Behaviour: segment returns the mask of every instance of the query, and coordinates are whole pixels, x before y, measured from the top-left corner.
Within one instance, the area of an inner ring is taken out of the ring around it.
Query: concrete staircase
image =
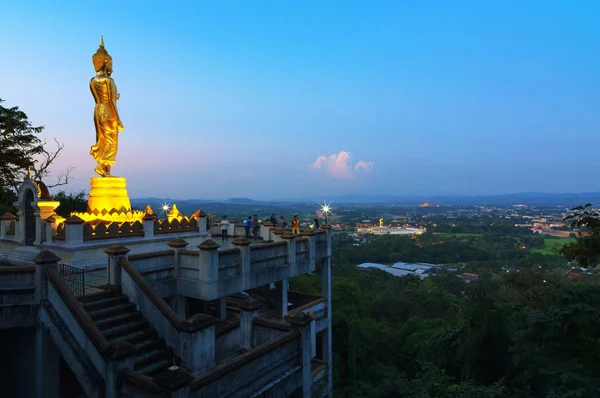
[[[154,377],[166,370],[174,364],[174,355],[172,349],[166,345],[164,340],[158,336],[157,332],[129,300],[126,296],[117,291],[89,294],[81,299],[84,307],[96,324],[105,338],[110,342],[124,340],[132,344],[138,349],[134,356],[134,370],[149,377]]]

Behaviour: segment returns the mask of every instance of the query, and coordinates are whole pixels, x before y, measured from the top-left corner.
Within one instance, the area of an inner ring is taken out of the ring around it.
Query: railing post
[[[56,219],[54,216],[50,216],[45,220],[46,222],[46,241],[52,241],[56,232],[57,224]]]
[[[36,265],[35,282],[34,281],[35,291],[35,302],[39,303],[47,298],[47,287],[45,282],[44,273],[45,268],[50,267],[57,269],[60,258],[53,253],[47,250],[42,250],[37,256],[32,259]]]
[[[301,357],[301,378],[302,398],[310,398],[312,395],[312,376],[311,372],[312,352],[312,328],[314,324],[314,318],[311,314],[307,314],[303,312],[299,312],[287,318],[287,321],[297,328],[300,332]]]
[[[266,242],[267,242],[271,241],[270,232],[271,228],[273,228],[274,224],[269,221],[266,221],[260,224],[260,235],[262,239]]]
[[[297,252],[296,245],[296,235],[292,234],[291,231],[287,231],[280,237],[286,242],[287,246],[287,258],[288,266],[290,269],[290,275],[296,275],[296,256]]]
[[[113,245],[108,248],[104,251],[108,256],[107,268],[107,272],[108,284],[117,286],[121,286],[121,267],[119,263],[120,259],[123,257],[127,258],[127,254],[130,250],[124,246],[120,245]]]
[[[48,333],[40,323],[37,328],[35,350],[35,379],[36,396],[40,397],[53,396],[58,396],[59,390],[58,374],[59,360],[60,357]],[[35,298],[37,305],[47,299],[47,286],[44,274],[45,268],[50,267],[56,268],[60,258],[48,250],[43,250],[32,260],[36,263],[35,286]]]
[[[180,251],[186,247],[190,243],[180,238],[176,238],[168,242],[168,246],[175,250],[174,267],[174,276],[176,282],[179,277],[180,271],[179,269],[180,265]],[[176,293],[174,307],[175,305],[175,311],[179,317],[185,319],[187,312],[187,302],[186,297],[181,296]]]
[[[240,315],[240,342],[241,348],[248,350],[252,349],[255,344],[256,339],[254,337],[254,319],[260,316],[259,310],[261,307],[261,302],[251,297],[250,297],[239,303]]]
[[[252,242],[251,240],[244,237],[238,237],[231,243],[239,249],[240,253],[240,272],[242,279],[242,290],[246,290],[248,287],[250,282],[251,264],[251,258],[250,245]]]
[[[320,228],[326,231],[327,241],[327,256],[330,257],[332,256],[332,228],[330,224],[326,223],[324,223]]]
[[[84,220],[76,216],[71,216],[65,220],[65,243],[68,245],[77,245],[83,243],[83,228]]]
[[[210,239],[208,239],[197,246],[200,250],[199,257],[199,286],[201,290],[204,289],[203,292],[205,297],[209,297],[216,298],[218,290],[217,289],[219,274],[219,255],[217,250],[220,246]]]
[[[142,219],[142,223],[144,232],[144,238],[150,238],[154,237],[154,220],[156,219],[156,215],[154,214],[150,214],[146,213],[143,217]]]
[[[190,370],[192,374],[197,375],[215,366],[215,325],[218,319],[206,314],[198,313],[182,322],[179,327],[180,333],[181,360],[184,367]]]
[[[207,215],[204,211],[200,210],[198,216],[199,214],[198,223],[199,233],[206,233],[207,231]]]
[[[15,221],[17,217],[12,214],[7,212],[8,213],[6,213],[0,217],[0,238],[7,238],[11,222]]]

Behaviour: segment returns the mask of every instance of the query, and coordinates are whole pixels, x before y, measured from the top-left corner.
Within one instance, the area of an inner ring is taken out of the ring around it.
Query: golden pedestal
[[[124,213],[131,212],[131,206],[126,187],[126,178],[120,177],[98,177],[96,178],[90,178],[90,194],[88,200],[87,213],[101,214],[102,213]]]

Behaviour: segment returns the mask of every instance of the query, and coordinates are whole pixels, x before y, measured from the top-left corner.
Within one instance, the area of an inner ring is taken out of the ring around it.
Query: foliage
[[[586,231],[586,236],[580,233],[576,241],[564,246],[560,251],[564,256],[571,261],[575,261],[582,266],[595,266],[600,260],[600,214],[592,209],[589,203],[584,206],[578,206],[572,209],[573,213],[565,218],[565,221],[571,221],[571,227]]]
[[[8,212],[14,214],[15,214],[17,210],[13,205],[14,202],[17,201],[17,195],[11,190],[1,187],[0,188],[0,216]]]
[[[3,190],[14,189],[23,178],[28,167],[34,166],[35,156],[43,153],[43,142],[37,137],[42,131],[44,127],[34,127],[29,121],[26,114],[17,107],[6,108],[1,105],[2,101],[0,98],[0,186]]]
[[[333,256],[333,349],[334,397],[407,397],[414,398],[437,397],[460,398],[499,397],[577,397],[600,396],[600,364],[597,360],[600,331],[596,326],[600,320],[600,276],[570,279],[565,259],[555,255],[543,255],[534,251],[546,245],[545,239],[528,234],[513,235],[492,232],[451,237],[445,234],[425,234],[417,238],[394,236],[374,237],[357,248],[351,236],[341,235],[334,239]],[[450,271],[442,271],[423,280],[412,276],[399,278],[378,270],[360,271],[354,265],[374,255],[383,260],[416,261],[432,262],[432,258],[451,255],[450,250],[462,251],[465,247],[475,257],[479,251],[489,251],[493,260],[477,261],[463,254],[466,263],[456,266],[481,270],[479,280],[467,284]],[[292,289],[318,293],[320,289],[317,275],[291,279]],[[502,267],[514,270],[508,273]]]
[[[46,142],[38,138],[44,128],[43,126],[34,127],[28,119],[27,115],[17,107],[5,108],[1,104],[4,100],[0,99],[0,190],[16,190],[30,168],[33,180],[40,181],[50,176],[50,168],[64,148],[63,144],[54,139],[56,146],[55,150],[48,149]],[[46,184],[48,188],[65,185],[69,183],[72,167],[58,174],[56,184]]]
[[[83,191],[75,194],[71,193],[67,193],[64,191],[59,191],[55,196],[54,194],[53,200],[60,201],[60,206],[56,209],[56,213],[61,216],[66,218],[69,217],[72,212],[85,212],[87,208],[86,193]]]

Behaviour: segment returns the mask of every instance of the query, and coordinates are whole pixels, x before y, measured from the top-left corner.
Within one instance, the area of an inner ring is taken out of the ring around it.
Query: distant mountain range
[[[338,204],[377,204],[413,206],[423,203],[460,206],[471,205],[497,205],[502,206],[523,204],[528,205],[558,206],[571,207],[585,203],[600,204],[600,192],[587,192],[585,193],[521,193],[494,195],[366,195],[353,195],[331,196],[326,197],[326,201]],[[276,205],[311,204],[323,202],[323,197],[311,197],[291,199],[278,199],[261,201],[248,198],[214,199],[188,199],[156,198],[149,197],[131,199],[132,205],[139,207],[150,203],[153,207],[165,203],[176,203],[178,207],[195,208],[200,208],[208,205],[221,207],[254,206]]]

